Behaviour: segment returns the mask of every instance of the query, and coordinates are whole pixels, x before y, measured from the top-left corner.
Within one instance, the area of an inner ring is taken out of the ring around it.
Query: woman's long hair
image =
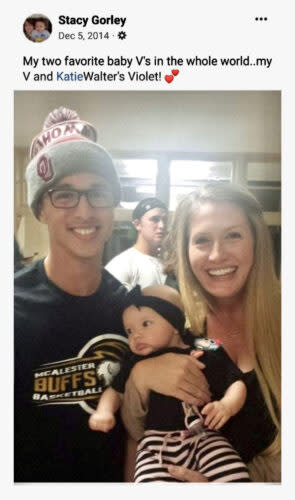
[[[230,202],[242,209],[247,218],[254,237],[254,259],[246,284],[244,299],[246,330],[251,336],[255,354],[254,367],[267,406],[272,419],[278,431],[276,439],[264,453],[277,453],[280,449],[280,426],[281,394],[281,340],[280,285],[275,273],[272,244],[268,228],[264,221],[261,207],[257,200],[246,190],[231,184],[223,184],[215,182],[205,185],[184,198],[176,209],[169,234],[166,241],[166,269],[175,272],[188,320],[193,331],[200,334],[203,330],[205,317],[209,310],[214,312],[213,297],[206,292],[194,275],[191,268],[188,255],[191,221],[193,216],[201,205],[207,202],[219,203]]]

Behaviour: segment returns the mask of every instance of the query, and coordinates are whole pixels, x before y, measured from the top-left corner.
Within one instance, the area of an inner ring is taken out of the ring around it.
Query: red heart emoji
[[[171,75],[165,75],[165,79],[167,83],[171,83],[173,81],[174,77]]]
[[[179,74],[179,70],[175,69],[171,71],[174,76],[177,76]]]

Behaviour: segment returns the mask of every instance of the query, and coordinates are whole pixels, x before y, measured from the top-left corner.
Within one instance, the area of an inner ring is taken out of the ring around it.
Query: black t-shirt
[[[58,288],[46,277],[42,260],[15,274],[15,482],[114,482],[123,480],[123,428],[120,421],[112,431],[106,434],[91,431],[88,426],[89,415],[96,406],[100,395],[120,368],[122,357],[128,346],[121,322],[120,307],[126,289],[104,269],[99,290],[87,297],[72,296]]]
[[[231,443],[245,462],[249,462],[252,458],[270,445],[276,435],[276,430],[263,399],[256,375],[254,371],[246,373],[241,372],[222,347],[215,344],[213,340],[206,339],[202,337],[197,338],[191,335],[187,334],[185,338],[185,343],[191,346],[186,349],[172,348],[159,350],[147,357],[154,357],[169,352],[184,354],[189,354],[192,348],[200,348],[205,352],[200,360],[205,366],[203,372],[210,386],[212,401],[221,399],[229,386],[237,380],[241,380],[247,385],[247,396],[245,404],[238,414],[233,417],[222,427],[221,432]],[[185,429],[183,407],[178,399],[151,391],[149,399],[149,406],[145,421],[145,429],[168,431]],[[125,355],[121,371],[112,382],[112,387],[119,392],[124,392],[125,383],[133,366],[139,361],[148,358],[135,355],[129,351]]]

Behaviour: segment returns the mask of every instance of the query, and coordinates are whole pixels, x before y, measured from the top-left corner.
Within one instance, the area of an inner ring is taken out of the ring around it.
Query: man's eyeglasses
[[[93,208],[105,208],[114,206],[114,201],[112,193],[104,188],[94,188],[86,190],[62,189],[57,188],[55,189],[50,189],[47,191],[52,204],[56,208],[72,208],[76,207],[79,203],[81,196],[83,195],[87,198],[89,205]]]

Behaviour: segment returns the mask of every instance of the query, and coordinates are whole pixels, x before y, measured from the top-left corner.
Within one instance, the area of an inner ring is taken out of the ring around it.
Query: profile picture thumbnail
[[[26,18],[23,25],[23,32],[27,39],[33,42],[39,43],[45,41],[50,37],[52,30],[52,25],[49,19],[45,16],[41,14],[34,14]]]

